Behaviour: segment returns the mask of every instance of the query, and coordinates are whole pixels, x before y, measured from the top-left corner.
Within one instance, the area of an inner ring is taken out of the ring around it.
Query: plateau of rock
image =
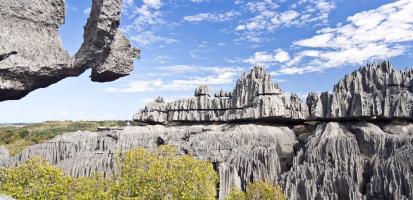
[[[284,94],[277,85],[272,83],[271,77],[260,67],[253,68],[250,73],[242,75],[232,92],[219,91],[213,98],[205,85],[196,89],[194,97],[167,103],[163,98],[158,98],[134,116],[135,120],[150,123],[139,126],[131,126],[118,129],[108,129],[97,132],[76,132],[63,134],[49,141],[26,148],[20,155],[9,158],[6,150],[0,150],[0,166],[11,166],[16,165],[36,155],[40,155],[73,176],[87,176],[96,171],[108,176],[116,175],[119,169],[117,159],[119,154],[128,149],[139,147],[152,149],[164,144],[170,144],[176,146],[182,154],[191,154],[200,159],[209,160],[219,174],[219,199],[224,199],[233,186],[244,189],[250,181],[262,179],[282,186],[288,199],[367,200],[404,200],[413,199],[413,128],[411,108],[412,89],[411,80],[412,70],[398,71],[387,62],[383,62],[365,66],[348,75],[335,86],[332,93],[310,94],[305,102],[295,95]]]
[[[132,47],[129,41],[119,30],[121,6],[122,0],[93,0],[90,15],[84,29],[84,41],[75,56],[71,57],[63,47],[58,30],[65,20],[65,0],[0,0],[0,101],[20,99],[35,89],[46,87],[67,77],[78,76],[88,68],[92,68],[91,80],[99,82],[112,81],[129,74],[133,68],[133,59],[139,56],[139,50]]]

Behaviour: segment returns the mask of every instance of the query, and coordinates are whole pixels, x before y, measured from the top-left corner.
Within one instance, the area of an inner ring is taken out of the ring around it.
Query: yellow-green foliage
[[[160,147],[156,152],[148,153],[142,148],[128,152],[123,158],[122,172],[119,181],[118,192],[120,196],[136,199],[215,199],[216,193],[216,184],[218,180],[218,176],[214,170],[212,164],[206,161],[197,160],[191,156],[177,156],[175,148],[166,145]]]
[[[81,177],[76,179],[70,184],[68,189],[69,193],[68,199],[81,200],[108,200],[113,199],[112,193],[113,181],[109,179],[105,179],[99,174],[94,174],[96,175],[90,178],[88,177]]]
[[[85,131],[96,131],[98,127],[105,126],[105,127],[120,126],[124,126],[128,123],[125,121],[51,121],[42,123],[32,124],[20,127],[18,126],[10,126],[0,127],[0,145],[3,145],[10,150],[10,155],[15,155],[19,153],[24,148],[30,145],[41,143],[54,137],[60,134],[68,132],[72,132],[80,130]]]
[[[226,198],[226,200],[287,200],[282,190],[279,186],[275,186],[271,184],[266,183],[262,181],[258,181],[253,183],[248,184],[246,191],[247,192],[243,192],[237,188],[233,188],[230,193]]]
[[[121,173],[116,179],[104,179],[101,175],[97,174],[90,178],[86,177],[74,178],[63,174],[61,170],[49,164],[41,158],[37,157],[27,161],[22,166],[0,169],[0,194],[4,194],[9,195],[17,199],[31,199],[35,200],[40,199],[61,200],[89,200],[134,199],[139,200],[154,199],[158,200],[165,199],[195,199],[199,200],[208,199],[215,199],[216,193],[216,184],[218,180],[218,176],[213,169],[212,164],[206,161],[197,160],[191,156],[178,156],[175,149],[170,146],[163,146],[154,152],[148,152],[141,148],[126,153],[123,158]]]
[[[235,187],[234,186],[231,190],[231,192],[226,196],[226,200],[246,200],[246,193]]]
[[[38,157],[35,157],[21,166],[9,168],[1,170],[0,175],[0,193],[3,193],[12,196],[17,199],[63,199],[60,197],[66,196],[68,191],[68,185],[72,182],[71,178],[64,175],[62,171],[52,166]]]

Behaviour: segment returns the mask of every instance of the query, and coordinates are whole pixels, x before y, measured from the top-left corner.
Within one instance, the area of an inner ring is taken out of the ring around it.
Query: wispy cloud
[[[118,87],[114,87],[106,88],[104,92],[127,93],[134,93],[156,91],[189,91],[193,90],[200,85],[221,86],[227,85],[233,82],[235,77],[238,77],[243,68],[235,67],[207,67],[191,65],[176,65],[170,66],[162,67],[162,71],[166,71],[172,74],[178,74],[196,71],[202,71],[208,74],[205,76],[194,76],[183,79],[162,79],[160,78],[148,80],[141,80],[133,81],[124,86]]]
[[[169,63],[172,59],[173,58],[169,55],[164,55],[160,56],[157,56],[152,60],[160,64],[164,64]]]
[[[235,30],[243,34],[240,40],[245,40],[253,42],[262,42],[263,40],[262,35],[266,33],[271,32],[281,27],[300,26],[311,23],[324,23],[327,21],[329,13],[335,8],[335,4],[336,3],[324,0],[301,0],[290,6],[290,9],[280,12],[280,7],[282,0],[279,4],[271,0],[267,0],[263,1],[259,1],[249,2],[244,5],[253,16],[245,20],[236,27]]]
[[[347,24],[339,24],[333,28],[324,28],[319,30],[316,35],[306,39],[295,41],[294,45],[302,50],[296,53],[290,61],[286,62],[286,66],[278,72],[286,74],[304,73],[308,72],[321,71],[330,68],[340,67],[349,64],[361,64],[368,61],[375,60],[387,59],[404,54],[410,45],[405,42],[413,41],[413,2],[408,0],[403,0],[384,5],[376,9],[361,12],[347,18]]]
[[[263,51],[256,52],[253,56],[249,58],[244,60],[244,62],[255,65],[265,65],[275,63],[280,63],[285,62],[290,60],[290,56],[289,56],[288,52],[285,51],[281,49],[277,49],[273,52],[271,53]]]
[[[214,22],[223,22],[231,20],[238,15],[239,15],[239,13],[234,11],[226,11],[228,12],[224,12],[206,13],[201,13],[194,15],[189,16],[185,16],[183,19],[186,21],[191,22],[199,22],[203,21]]]
[[[140,46],[144,46],[144,47],[156,44],[162,45],[175,43],[179,41],[178,40],[165,36],[158,31],[157,27],[165,24],[165,22],[162,10],[161,10],[164,5],[164,2],[160,0],[142,0],[141,6],[136,6],[133,0],[126,0],[123,4],[123,12],[129,20],[133,21],[122,28],[122,30],[127,33],[130,37],[132,41],[136,42]]]
[[[212,50],[212,47],[209,47],[208,43],[204,41],[197,45],[196,48],[190,51],[190,56],[195,59],[206,59],[209,57],[205,55]]]
[[[84,9],[83,12],[85,15],[89,15],[91,11],[91,10],[90,6],[89,8]]]
[[[208,0],[190,0],[191,2],[196,3],[208,2]]]
[[[133,36],[132,35],[130,39],[135,42],[141,46],[148,46],[154,44],[159,44],[163,45],[168,44],[178,43],[179,41],[175,39],[159,36],[154,33],[155,32],[149,31],[144,31],[146,32],[142,32],[139,34]]]
[[[256,52],[250,57],[243,60],[244,62],[252,64],[259,64],[268,66],[281,67],[272,75],[289,74],[299,74],[323,71],[327,69],[345,66],[351,64],[362,64],[368,61],[387,59],[404,54],[410,47],[409,42],[413,41],[413,6],[413,2],[408,0],[402,0],[390,4],[384,5],[376,9],[361,12],[348,17],[346,23],[340,23],[332,28],[330,27],[319,29],[314,36],[293,42],[292,48],[294,52],[290,53],[285,50],[280,49],[276,49],[272,52],[260,51]],[[329,5],[319,4],[320,9],[328,9]]]

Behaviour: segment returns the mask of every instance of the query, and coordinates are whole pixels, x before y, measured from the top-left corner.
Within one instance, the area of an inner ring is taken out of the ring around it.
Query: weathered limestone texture
[[[413,199],[413,174],[411,170],[413,166],[413,153],[413,136],[403,133],[392,133],[393,130],[399,130],[411,126],[411,124],[382,124],[381,127],[367,122],[349,123],[340,124],[335,122],[319,124],[314,134],[308,137],[305,145],[303,145],[296,155],[291,169],[283,175],[282,182],[289,199],[389,199],[393,200],[400,199]],[[382,131],[387,129],[389,132]]]
[[[4,159],[7,159],[9,156],[9,150],[6,148],[2,146],[0,146],[0,161]]]
[[[256,66],[247,74],[243,74],[237,82],[233,92],[219,91],[211,98],[206,85],[196,89],[194,97],[165,103],[161,102],[151,103],[134,115],[135,121],[166,124],[170,122],[221,122],[244,121],[258,121],[262,120],[278,122],[313,120],[355,120],[360,119],[379,120],[396,118],[409,120],[413,119],[413,86],[412,82],[413,76],[413,69],[399,71],[393,68],[389,62],[380,62],[382,63],[369,64],[346,76],[335,85],[332,93],[324,92],[320,94],[311,92],[304,103],[296,94],[289,95],[283,94],[277,84],[273,84],[271,77],[263,68]]]
[[[87,176],[96,171],[108,176],[118,173],[118,163],[116,159],[121,152],[132,148],[143,147],[150,150],[164,144],[170,144],[176,146],[182,154],[190,154],[202,159],[211,161],[220,176],[219,196],[222,200],[233,186],[245,189],[246,184],[253,180],[263,179],[281,185],[289,199],[322,199],[341,200],[376,199],[405,200],[413,198],[413,148],[412,123],[384,123],[376,124],[365,122],[321,122],[313,128],[308,125],[287,126],[277,125],[235,124],[207,125],[184,125],[168,127],[163,125],[150,125],[97,132],[81,132],[67,133],[41,144],[31,146],[24,150],[20,155],[0,160],[0,166],[10,166],[18,164],[36,155],[40,155],[72,176]]]
[[[190,154],[202,159],[209,160],[213,163],[220,175],[220,188],[219,193],[222,198],[229,192],[233,185],[244,188],[251,178],[256,179],[264,178],[274,182],[280,174],[286,171],[292,162],[293,154],[293,148],[296,142],[294,133],[287,127],[282,126],[278,127],[259,125],[196,125],[190,126],[168,127],[161,125],[133,127],[127,127],[122,130],[95,132],[81,132],[67,133],[41,144],[31,146],[24,150],[20,155],[0,161],[0,166],[10,166],[18,164],[36,155],[43,157],[53,164],[59,166],[67,173],[73,176],[88,176],[97,171],[109,175],[117,173],[118,169],[115,157],[124,150],[139,147],[150,149],[156,148],[162,144],[171,144],[177,146],[182,153]]]
[[[72,176],[88,176],[95,172],[100,172],[107,176],[119,174],[118,158],[121,153],[132,148],[143,147],[150,150],[164,144],[174,145],[183,154],[190,154],[200,159],[209,160],[220,177],[219,188],[219,199],[224,199],[233,186],[244,189],[249,182],[262,179],[282,186],[289,200],[413,200],[413,128],[411,108],[412,102],[412,70],[397,71],[387,62],[377,64],[367,65],[347,76],[336,85],[332,93],[325,92],[321,94],[310,93],[305,103],[295,95],[288,96],[282,93],[279,87],[271,82],[271,77],[261,67],[255,67],[250,73],[242,75],[233,92],[219,91],[212,98],[207,86],[201,86],[195,90],[194,97],[166,103],[163,98],[159,97],[134,116],[135,121],[158,123],[157,125],[130,126],[118,129],[101,128],[99,132],[82,132],[66,133],[44,143],[31,146],[15,157],[9,157],[7,151],[0,147],[0,166],[15,166],[36,155],[40,155]]]
[[[231,92],[220,91],[211,98],[207,86],[201,86],[195,90],[194,97],[187,99],[183,99],[167,103],[161,102],[150,103],[143,109],[134,116],[134,120],[143,122],[158,123],[165,124],[171,122],[224,122],[250,120],[250,121],[267,119],[281,120],[279,121],[303,120],[308,117],[308,111],[306,103],[301,101],[297,95],[284,95],[278,85],[273,83],[270,74],[266,73],[263,68],[256,66],[247,74],[243,74],[236,84],[235,89]]]
[[[63,47],[58,30],[65,20],[65,0],[0,0],[0,97],[0,101],[20,99],[35,89],[46,87],[67,77],[78,76],[88,68],[92,68],[91,80],[100,82],[111,81],[129,74],[133,67],[133,59],[139,56],[139,50],[131,47],[130,43],[118,29],[120,17],[121,0],[93,0],[91,12],[85,27],[84,42],[74,58],[71,57]]]
[[[413,103],[413,84],[412,86],[413,73],[413,69],[407,69],[403,71],[399,71],[393,68],[389,62],[380,62],[382,63],[369,64],[346,76],[335,85],[332,94],[325,92],[320,94],[310,93],[307,99],[307,105],[309,106],[310,116],[311,119],[355,119],[359,118],[368,119],[390,119],[397,118],[412,119],[413,115],[412,107]]]

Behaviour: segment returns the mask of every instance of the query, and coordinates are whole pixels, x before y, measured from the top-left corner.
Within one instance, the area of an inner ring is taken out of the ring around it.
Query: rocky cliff
[[[283,93],[277,84],[273,83],[271,77],[263,68],[256,66],[247,74],[243,74],[236,84],[235,89],[231,92],[219,91],[214,97],[210,96],[206,86],[202,86],[195,91],[195,96],[191,98],[178,100],[172,102],[156,101],[145,106],[142,110],[135,114],[133,119],[137,121],[166,124],[172,122],[219,122],[242,121],[270,121],[285,122],[310,120],[331,121],[366,119],[370,120],[399,119],[413,119],[412,107],[413,103],[413,69],[402,71],[395,70],[388,61],[380,63],[369,64],[346,76],[335,85],[332,93],[324,92],[320,94],[310,93],[304,103],[296,94],[288,95]]]
[[[309,94],[307,101],[310,112],[310,119],[325,119],[329,120],[334,119],[392,119],[396,118],[412,119],[413,115],[412,107],[413,103],[413,86],[412,82],[413,76],[413,69],[407,69],[403,71],[399,71],[393,68],[389,62],[383,62],[381,63],[369,64],[352,73],[347,75],[334,86],[333,92],[329,94],[325,92],[319,95],[314,93]]]
[[[0,101],[16,99],[20,99],[35,89],[46,87],[67,77],[78,76],[88,68],[92,68],[91,80],[100,82],[111,81],[128,74],[132,71],[133,65],[132,60],[139,56],[139,50],[131,47],[130,43],[118,28],[120,22],[121,0],[93,0],[91,12],[84,30],[84,41],[81,47],[74,57],[71,57],[63,47],[58,30],[65,20],[65,0],[0,0]]]
[[[214,97],[210,97],[207,87],[203,86],[195,90],[195,97],[168,103],[159,97],[134,117],[143,121],[163,123],[172,122],[182,122],[178,125],[168,124],[147,125],[95,132],[77,132],[64,134],[44,143],[29,147],[16,157],[8,157],[6,153],[0,153],[0,166],[10,166],[18,164],[36,155],[40,155],[73,176],[87,176],[96,171],[111,176],[118,173],[117,155],[128,149],[139,147],[152,149],[164,144],[170,144],[176,146],[182,154],[190,154],[202,159],[211,161],[220,177],[219,188],[219,198],[223,199],[233,186],[244,188],[248,182],[261,179],[281,185],[289,199],[366,200],[401,200],[413,199],[413,130],[409,110],[411,90],[410,75],[412,70],[396,71],[387,62],[363,67],[341,80],[331,94],[325,93],[319,95],[311,93],[305,104],[300,99],[283,94],[261,67],[256,67],[248,74],[242,76],[233,92],[220,91]],[[384,112],[363,112],[364,108],[381,107]],[[362,103],[352,103],[360,96],[368,102]],[[272,110],[269,114],[252,115],[251,113]],[[199,122],[189,124],[184,122]],[[331,99],[326,102],[323,98]],[[218,121],[223,123],[209,123]]]

